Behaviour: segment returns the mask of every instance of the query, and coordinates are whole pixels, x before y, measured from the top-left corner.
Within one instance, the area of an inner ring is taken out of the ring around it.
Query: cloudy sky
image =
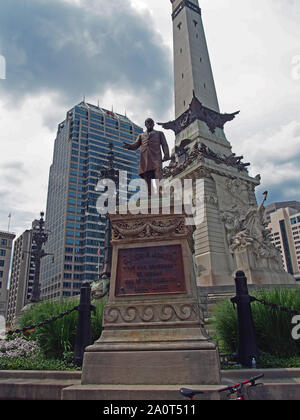
[[[151,116],[158,121],[174,119],[173,97],[172,36],[171,5],[168,0],[0,0],[0,56],[5,58],[6,68],[4,80],[3,58],[0,62],[0,230],[8,230],[8,214],[12,212],[11,229],[20,235],[46,207],[48,178],[57,126],[65,117],[66,111],[82,100],[84,94],[87,101],[101,106],[127,115],[135,122],[142,126],[146,116]],[[236,153],[241,154],[251,163],[250,175],[262,174],[262,185],[258,192],[259,200],[261,191],[270,190],[269,202],[284,200],[300,200],[300,120],[299,109],[300,87],[300,0],[200,0],[219,100],[222,112],[242,111],[240,115],[226,127],[226,134]],[[167,135],[171,148],[175,142],[169,131]]]

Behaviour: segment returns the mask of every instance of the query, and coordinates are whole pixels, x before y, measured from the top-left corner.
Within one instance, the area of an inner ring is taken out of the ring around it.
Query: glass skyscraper
[[[96,203],[99,196],[95,189],[99,179],[100,171],[108,167],[107,155],[109,151],[109,143],[112,142],[115,160],[115,169],[128,172],[128,180],[138,177],[139,152],[129,151],[122,148],[123,142],[133,142],[143,130],[126,117],[87,103],[82,102],[67,113],[66,120],[59,125],[55,142],[53,162],[50,169],[46,217],[46,227],[49,231],[49,239],[45,246],[46,253],[52,254],[42,260],[41,274],[40,278],[42,299],[55,299],[78,295],[83,281],[95,281],[99,272],[99,266],[103,261],[103,253],[97,251],[104,249],[105,218],[100,218],[96,208]]]

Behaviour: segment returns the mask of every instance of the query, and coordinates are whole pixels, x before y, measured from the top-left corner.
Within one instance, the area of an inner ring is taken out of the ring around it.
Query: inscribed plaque
[[[124,249],[119,249],[118,254],[118,260],[116,286],[116,296],[140,295],[155,294],[178,294],[186,292],[184,274],[182,252],[181,245],[168,245],[164,246]]]

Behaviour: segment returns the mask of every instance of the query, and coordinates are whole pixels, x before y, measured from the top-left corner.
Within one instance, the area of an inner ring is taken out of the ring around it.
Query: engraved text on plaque
[[[168,245],[164,246],[124,249],[119,249],[118,254],[118,260],[116,286],[116,296],[140,295],[151,294],[166,294],[164,293],[178,294],[186,292],[186,288],[184,278],[183,262],[181,245]]]

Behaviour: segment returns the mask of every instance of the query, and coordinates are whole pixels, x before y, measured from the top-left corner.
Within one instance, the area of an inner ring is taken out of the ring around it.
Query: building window
[[[3,271],[0,271],[0,278],[3,278]]]
[[[6,246],[7,246],[7,242],[8,244],[7,239],[1,239],[1,245]]]
[[[6,250],[4,250],[0,249],[0,256],[5,256],[6,254]]]
[[[286,262],[288,272],[293,275],[294,273],[292,262],[289,245],[287,233],[284,220],[281,220],[279,224],[280,224],[281,234],[282,238],[283,246]]]
[[[4,260],[0,260],[0,267],[4,267],[5,261]]]

